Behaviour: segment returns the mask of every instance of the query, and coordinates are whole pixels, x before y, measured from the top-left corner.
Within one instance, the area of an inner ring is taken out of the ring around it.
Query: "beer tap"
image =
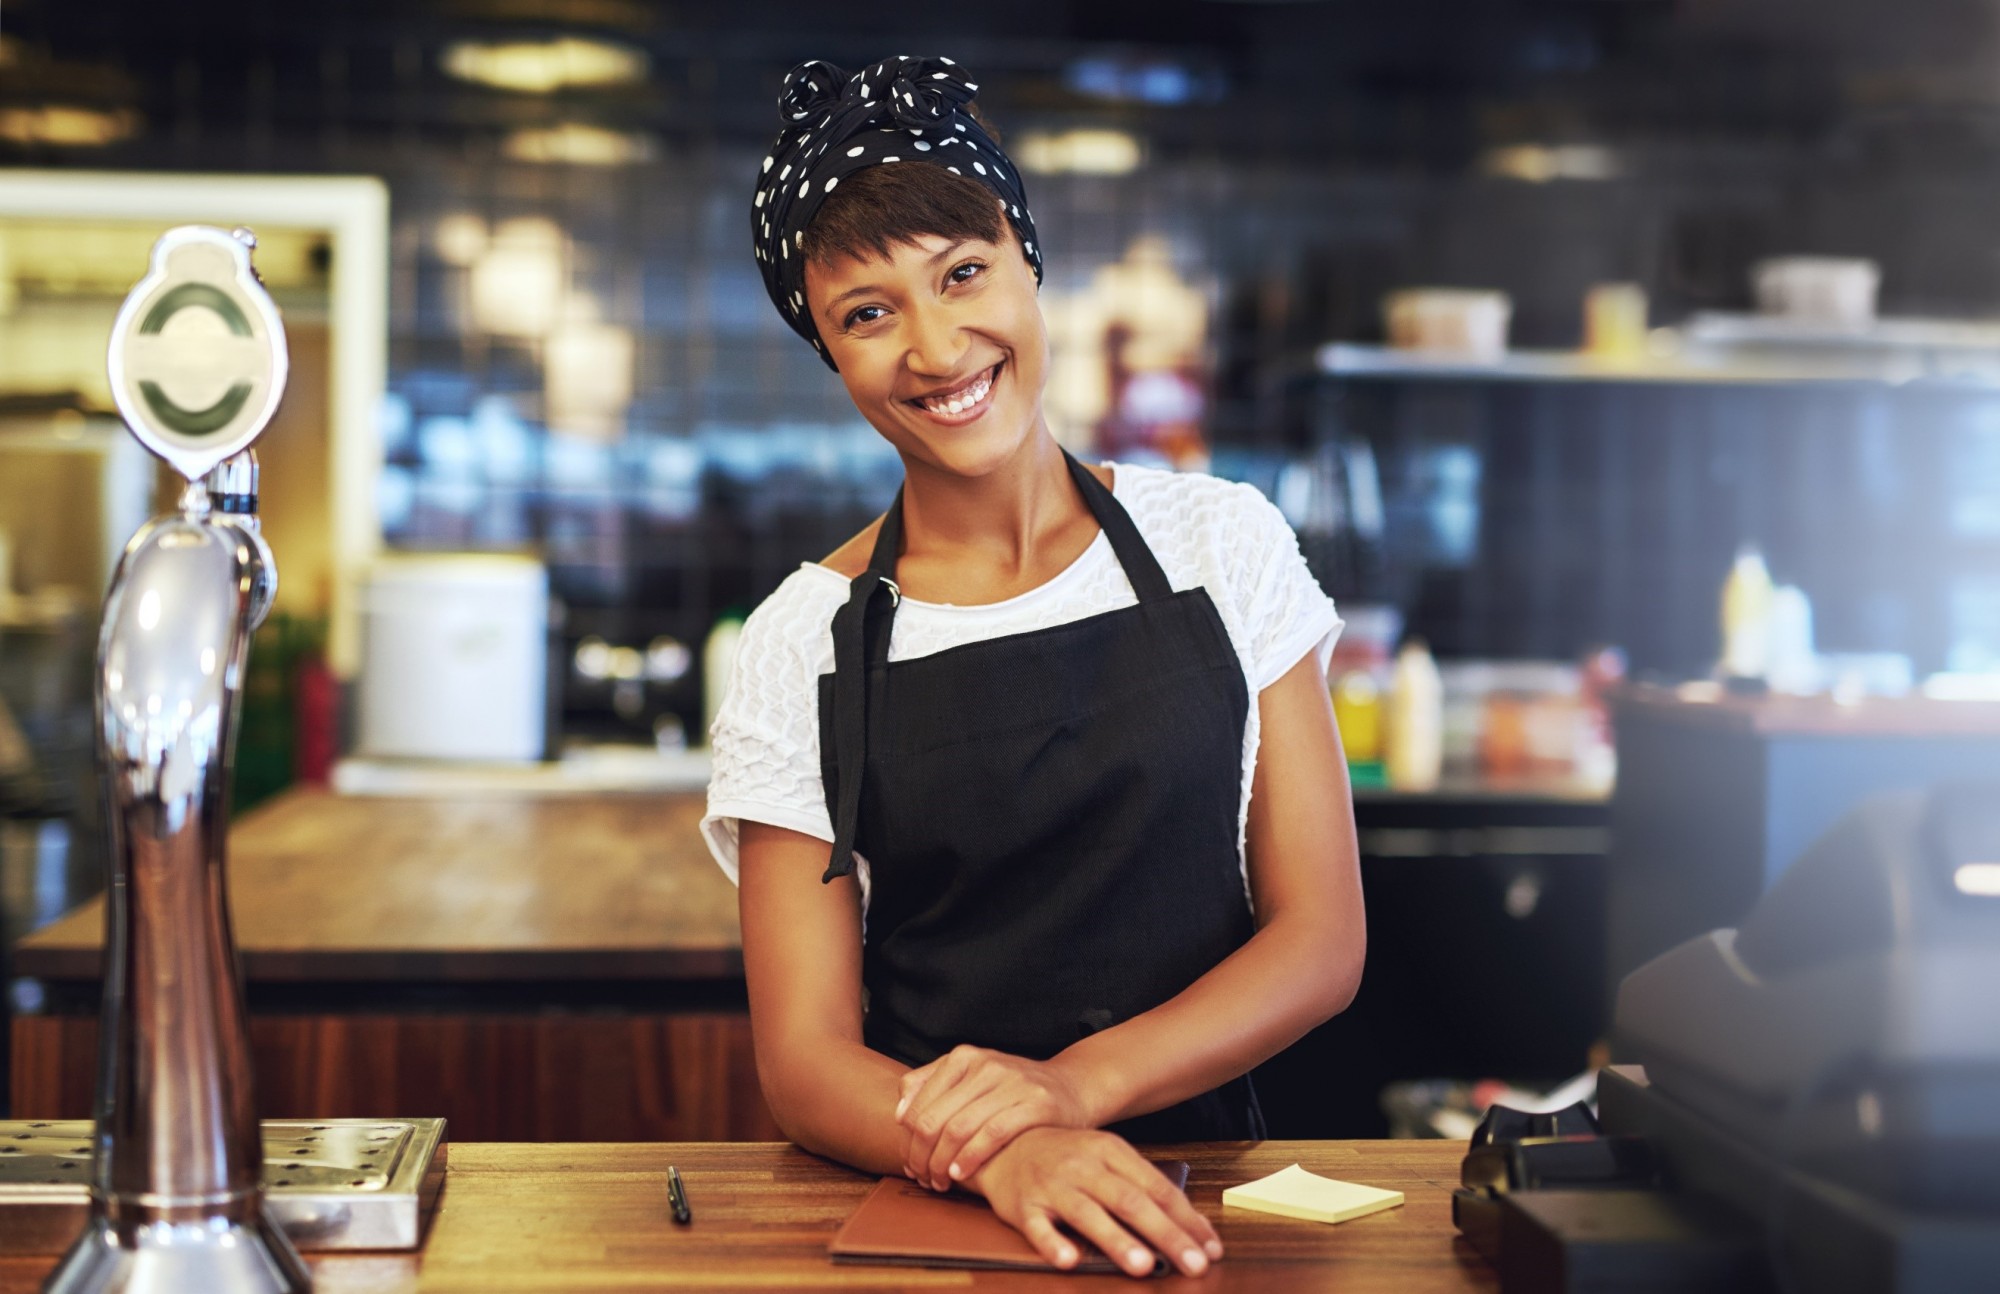
[[[97,662],[97,728],[110,850],[90,1220],[44,1288],[60,1294],[136,1290],[220,1294],[308,1290],[311,1276],[264,1206],[261,1145],[244,1000],[224,884],[230,777],[250,637],[272,607],[277,569],[257,519],[257,463],[249,447],[272,418],[286,383],[288,357],[282,321],[252,267],[250,231],[186,225],[166,232],[154,246],[148,272],[125,301],[112,330],[108,363],[114,399],[132,434],[188,481],[176,510],[147,522],[127,544],[107,594]]]

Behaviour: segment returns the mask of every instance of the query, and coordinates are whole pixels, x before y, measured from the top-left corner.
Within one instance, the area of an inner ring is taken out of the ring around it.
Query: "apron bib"
[[[916,1067],[965,1042],[1044,1061],[1077,1040],[1170,1000],[1248,940],[1255,928],[1243,888],[1237,845],[1242,742],[1250,702],[1241,667],[1216,608],[1203,588],[1175,592],[1123,507],[1097,478],[1066,454],[1069,470],[1139,597],[1137,605],[1026,633],[969,643],[907,661],[886,660],[896,603],[893,567],[901,546],[901,493],[886,515],[869,565],[834,621],[836,671],[820,678],[822,776],[837,837],[827,878],[850,871],[856,849],[872,869],[863,963],[868,1046]],[[1176,1106],[1113,1127],[1134,1141],[1259,1139],[1264,1129],[1248,1076]]]

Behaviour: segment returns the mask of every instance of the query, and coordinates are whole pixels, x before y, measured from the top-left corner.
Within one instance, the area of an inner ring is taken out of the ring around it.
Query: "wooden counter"
[[[407,798],[346,796],[296,788],[246,814],[231,830],[229,864],[232,917],[247,979],[254,982],[665,980],[730,979],[742,975],[736,892],[707,853],[697,830],[705,799],[694,793],[529,797]],[[17,945],[14,973],[46,979],[96,979],[102,931],[102,902],[91,902]]]
[[[765,1139],[779,1135],[757,1088],[743,988],[735,890],[710,858],[696,830],[704,799],[698,794],[619,794],[521,798],[375,798],[295,789],[247,814],[232,828],[229,873],[232,912],[250,1003],[261,1108],[276,1117],[444,1116],[465,1140]],[[13,1020],[12,1113],[27,1118],[88,1117],[93,1093],[102,906],[93,901],[16,945],[13,974],[35,979],[44,1007]]]
[[[1498,1290],[1498,1277],[1452,1229],[1449,1200],[1464,1148],[1455,1142],[1275,1142],[1187,1147],[1169,1152],[1191,1161],[1190,1197],[1217,1224],[1228,1256],[1203,1279],[1139,1284],[1122,1279],[832,1265],[824,1254],[830,1237],[873,1180],[781,1144],[691,1145],[454,1145],[443,1199],[421,1250],[412,1254],[331,1255],[312,1259],[318,1294],[364,1294],[635,1289],[896,1291],[942,1289],[1013,1291],[1132,1288],[1283,1293],[1336,1288],[1346,1294],[1415,1294]],[[1334,1226],[1221,1209],[1220,1190],[1298,1162],[1321,1174],[1404,1191],[1405,1206]],[[0,1257],[0,1294],[34,1291],[53,1260]],[[683,1172],[695,1218],[688,1228],[670,1222],[663,1183],[669,1162]]]

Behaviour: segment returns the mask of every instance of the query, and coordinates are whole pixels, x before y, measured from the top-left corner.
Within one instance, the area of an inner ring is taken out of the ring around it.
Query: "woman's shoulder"
[[[816,664],[823,658],[831,659],[831,618],[848,596],[848,581],[836,571],[822,564],[806,562],[793,571],[746,617],[739,652],[766,658],[793,658]]]
[[[819,562],[818,566],[850,581],[867,569],[884,517],[877,518]]]
[[[1267,545],[1280,535],[1289,535],[1290,528],[1277,508],[1254,486],[1198,472],[1181,472],[1147,466],[1115,464],[1118,497],[1152,543],[1213,555],[1242,554],[1242,545]]]

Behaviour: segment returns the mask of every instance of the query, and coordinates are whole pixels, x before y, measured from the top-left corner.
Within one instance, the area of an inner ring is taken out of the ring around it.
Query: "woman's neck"
[[[966,605],[1000,600],[1038,585],[1067,567],[1095,536],[1097,525],[1072,480],[1061,447],[1044,431],[1026,438],[1016,454],[989,473],[971,479],[907,460],[903,504],[903,547],[898,575],[911,597]]]

